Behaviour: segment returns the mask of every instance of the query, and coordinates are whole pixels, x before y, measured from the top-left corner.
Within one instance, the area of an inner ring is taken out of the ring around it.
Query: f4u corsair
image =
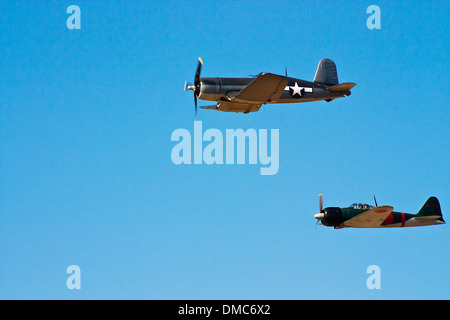
[[[407,227],[445,224],[438,199],[435,197],[430,197],[417,214],[412,214],[400,212],[394,212],[392,206],[378,206],[374,197],[375,203],[375,207],[367,204],[353,204],[347,208],[329,207],[322,209],[322,196],[320,193],[319,198],[319,207],[320,213],[314,215],[318,222],[320,221],[322,225],[333,227],[337,229],[348,227],[357,228],[370,228],[393,227]]]
[[[252,78],[200,78],[201,68],[203,63],[200,57],[198,64],[193,85],[186,81],[184,89],[192,90],[194,92],[195,110],[195,114],[197,114],[197,99],[212,101],[216,101],[217,105],[200,107],[204,109],[228,112],[241,112],[246,113],[259,111],[260,107],[264,104],[295,103],[317,101],[324,100],[329,102],[335,99],[351,95],[350,91],[356,84],[350,82],[339,84],[335,62],[329,59],[322,59],[319,63],[313,82],[292,78],[287,76],[287,71],[285,76],[268,73],[262,73]]]

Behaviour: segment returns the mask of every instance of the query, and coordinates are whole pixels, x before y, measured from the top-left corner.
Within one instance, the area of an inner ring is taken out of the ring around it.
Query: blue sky
[[[393,205],[396,210],[415,214],[431,195],[438,197],[446,220],[450,220],[449,122],[448,1],[284,1],[2,1],[0,7],[0,298],[10,299],[449,299],[449,231],[448,225],[417,228],[335,230],[315,225],[319,192],[324,194],[324,206],[346,206],[354,202],[372,202],[375,193],[379,204]],[[280,129],[280,167],[277,175],[260,176],[260,165],[173,165],[170,155],[175,143],[169,140],[174,129],[185,128],[193,132],[194,110],[192,92],[183,92],[184,80],[193,81],[198,56],[204,60],[202,76],[243,77],[264,71],[283,74],[286,66],[290,76],[312,81],[320,58],[329,58],[336,62],[340,82],[357,82],[351,97],[330,102],[264,106],[259,112],[247,115],[199,110],[198,119],[205,129]],[[66,8],[73,3],[81,8],[81,30],[66,29]],[[66,267],[75,264],[81,268],[81,291],[66,288]],[[381,30],[368,30],[366,8],[373,3],[381,8]],[[366,267],[376,264],[381,270],[381,290],[368,290]]]

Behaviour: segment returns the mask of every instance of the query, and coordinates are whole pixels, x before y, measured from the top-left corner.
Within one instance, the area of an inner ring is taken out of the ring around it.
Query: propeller
[[[322,213],[323,205],[323,201],[322,194],[319,194],[319,213],[313,216],[317,219],[316,226],[324,219],[324,213]]]
[[[186,91],[186,89],[190,90],[194,92],[195,115],[196,117],[197,115],[197,98],[200,92],[200,78],[201,68],[203,63],[201,58],[199,56],[198,61],[198,63],[196,71],[193,86],[191,83],[185,82],[184,90]]]
[[[375,195],[373,195],[376,208],[377,206],[378,208],[377,201]]]
[[[315,225],[315,229],[317,229],[317,226],[322,222],[318,219],[317,218]]]

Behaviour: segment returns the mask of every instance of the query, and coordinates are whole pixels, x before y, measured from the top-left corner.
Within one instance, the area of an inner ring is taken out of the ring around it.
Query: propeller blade
[[[200,78],[201,68],[203,63],[201,58],[199,56],[198,61],[199,61],[198,64],[196,72],[194,81],[194,85],[197,87],[199,87],[200,83]],[[197,89],[196,87],[196,90],[199,90],[199,88]]]
[[[378,208],[376,197],[375,199],[375,195],[373,195],[376,208],[377,206]]]
[[[197,96],[199,95],[200,91],[200,78],[201,70],[203,63],[201,58],[199,56],[198,61],[198,63],[194,80],[194,92],[195,110],[195,117],[197,117],[198,110],[197,101]]]
[[[319,194],[319,212],[322,212],[323,203],[322,194]]]
[[[197,108],[197,97],[194,91],[194,95],[195,107],[195,117],[197,117],[197,111],[198,113]]]

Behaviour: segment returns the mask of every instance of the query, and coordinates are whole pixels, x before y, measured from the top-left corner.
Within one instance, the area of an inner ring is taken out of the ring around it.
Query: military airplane
[[[335,62],[329,59],[322,59],[319,63],[313,82],[288,77],[286,71],[285,76],[268,73],[261,73],[252,78],[200,78],[201,69],[203,64],[202,59],[199,57],[193,85],[185,81],[184,90],[188,89],[194,91],[195,113],[197,116],[197,99],[217,102],[217,104],[212,106],[203,106],[202,109],[230,112],[241,112],[246,113],[259,111],[260,107],[265,104],[295,103],[317,101],[324,100],[329,102],[335,99],[351,95],[350,90],[357,84],[349,82],[339,84]]]
[[[313,216],[324,226],[334,227],[336,229],[349,227],[356,228],[371,228],[394,227],[407,227],[445,224],[438,199],[435,197],[430,197],[417,214],[412,214],[401,212],[394,212],[392,206],[378,206],[374,195],[375,206],[359,203],[355,203],[346,208],[333,207],[329,207],[322,209],[322,194],[319,195],[319,213]]]

